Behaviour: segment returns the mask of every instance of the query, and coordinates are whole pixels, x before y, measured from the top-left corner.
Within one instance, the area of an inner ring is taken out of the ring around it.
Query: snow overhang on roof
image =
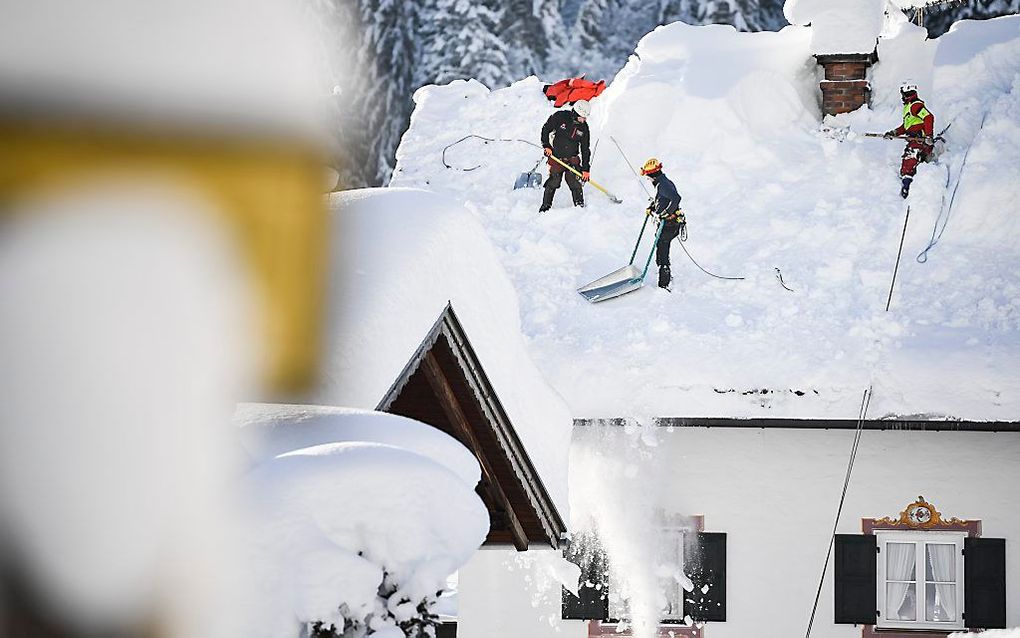
[[[491,527],[485,545],[513,544],[518,550],[524,551],[534,542],[547,543],[555,549],[567,528],[507,415],[451,305],[447,305],[417,350],[376,408],[380,411],[406,416],[431,425],[454,437],[471,450],[481,465],[482,475],[478,490],[489,511]]]
[[[331,224],[330,306],[320,386],[305,400],[313,403],[375,409],[391,391],[396,380],[414,372],[424,339],[434,331],[448,304],[456,308],[456,322],[470,338],[475,364],[484,368],[490,394],[498,397],[502,417],[509,423],[560,517],[568,519],[567,474],[572,414],[533,363],[522,334],[517,295],[475,215],[454,199],[427,190],[387,188],[347,191],[330,196]]]
[[[660,427],[750,428],[795,429],[856,429],[859,421],[848,419],[741,418],[707,418],[661,417],[653,419],[653,425]],[[864,421],[861,427],[867,430],[935,431],[1006,432],[1020,432],[1020,421],[973,421],[951,420],[901,419],[870,419]],[[624,426],[632,422],[625,418],[587,419],[574,420],[575,427],[599,425]]]

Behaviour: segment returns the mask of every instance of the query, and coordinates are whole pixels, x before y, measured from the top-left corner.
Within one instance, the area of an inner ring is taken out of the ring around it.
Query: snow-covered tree
[[[576,25],[576,41],[580,51],[599,51],[604,49],[608,44],[610,37],[620,25],[610,23],[617,2],[613,0],[584,0],[579,8]]]
[[[417,19],[416,4],[397,0],[361,0],[362,45],[357,67],[364,72],[366,83],[365,89],[356,101],[355,113],[363,112],[367,115],[360,130],[368,136],[369,152],[374,159],[375,174],[387,179],[393,168],[393,154],[399,138],[406,126],[413,106],[411,95],[416,87],[412,84],[418,49],[413,29]]]
[[[562,58],[567,41],[565,35],[565,26],[560,14],[557,0],[508,0],[505,5],[503,16],[499,29],[499,34],[506,45],[509,79],[514,79],[545,72]]]
[[[777,0],[660,0],[659,20],[662,25],[678,20],[691,24],[729,24],[743,31],[778,30],[787,24],[782,12],[783,1]]]
[[[936,37],[946,32],[956,21],[966,19],[986,19],[999,16],[1020,13],[1020,0],[955,0],[947,2],[936,2],[925,9],[925,25],[931,37]]]
[[[505,83],[508,67],[505,43],[498,34],[504,11],[502,2],[498,0],[426,0],[419,7],[421,18],[419,31],[423,39],[423,52],[417,76],[423,84],[429,82],[444,83],[459,79],[474,78],[492,88]]]

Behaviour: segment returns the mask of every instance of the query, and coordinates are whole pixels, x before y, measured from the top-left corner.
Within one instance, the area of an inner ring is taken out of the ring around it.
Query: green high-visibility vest
[[[931,114],[927,109],[920,100],[904,105],[903,118],[903,127],[909,131],[911,127],[919,124],[923,124],[924,118]],[[912,106],[918,103],[922,104],[922,108],[916,116],[911,111]]]

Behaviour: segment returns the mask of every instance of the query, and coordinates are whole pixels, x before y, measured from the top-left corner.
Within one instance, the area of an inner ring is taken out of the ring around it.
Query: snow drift
[[[484,540],[489,528],[487,510],[474,490],[480,472],[470,453],[452,438],[427,425],[398,416],[357,410],[319,407],[253,404],[240,406],[235,420],[255,464],[244,478],[250,498],[250,535],[246,544],[250,576],[262,586],[245,611],[250,635],[298,636],[302,625],[321,622],[339,629],[372,630],[377,635],[404,635],[399,630],[424,607],[431,609],[448,576],[467,561]]]

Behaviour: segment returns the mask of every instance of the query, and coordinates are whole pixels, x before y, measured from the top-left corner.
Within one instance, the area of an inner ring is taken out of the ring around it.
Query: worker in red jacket
[[[934,116],[926,107],[923,101],[919,99],[916,84],[905,83],[900,87],[901,97],[904,105],[903,114],[903,123],[898,127],[885,133],[885,137],[890,138],[905,135],[908,139],[902,158],[900,174],[902,180],[901,197],[906,198],[919,161],[927,161],[934,149]]]

